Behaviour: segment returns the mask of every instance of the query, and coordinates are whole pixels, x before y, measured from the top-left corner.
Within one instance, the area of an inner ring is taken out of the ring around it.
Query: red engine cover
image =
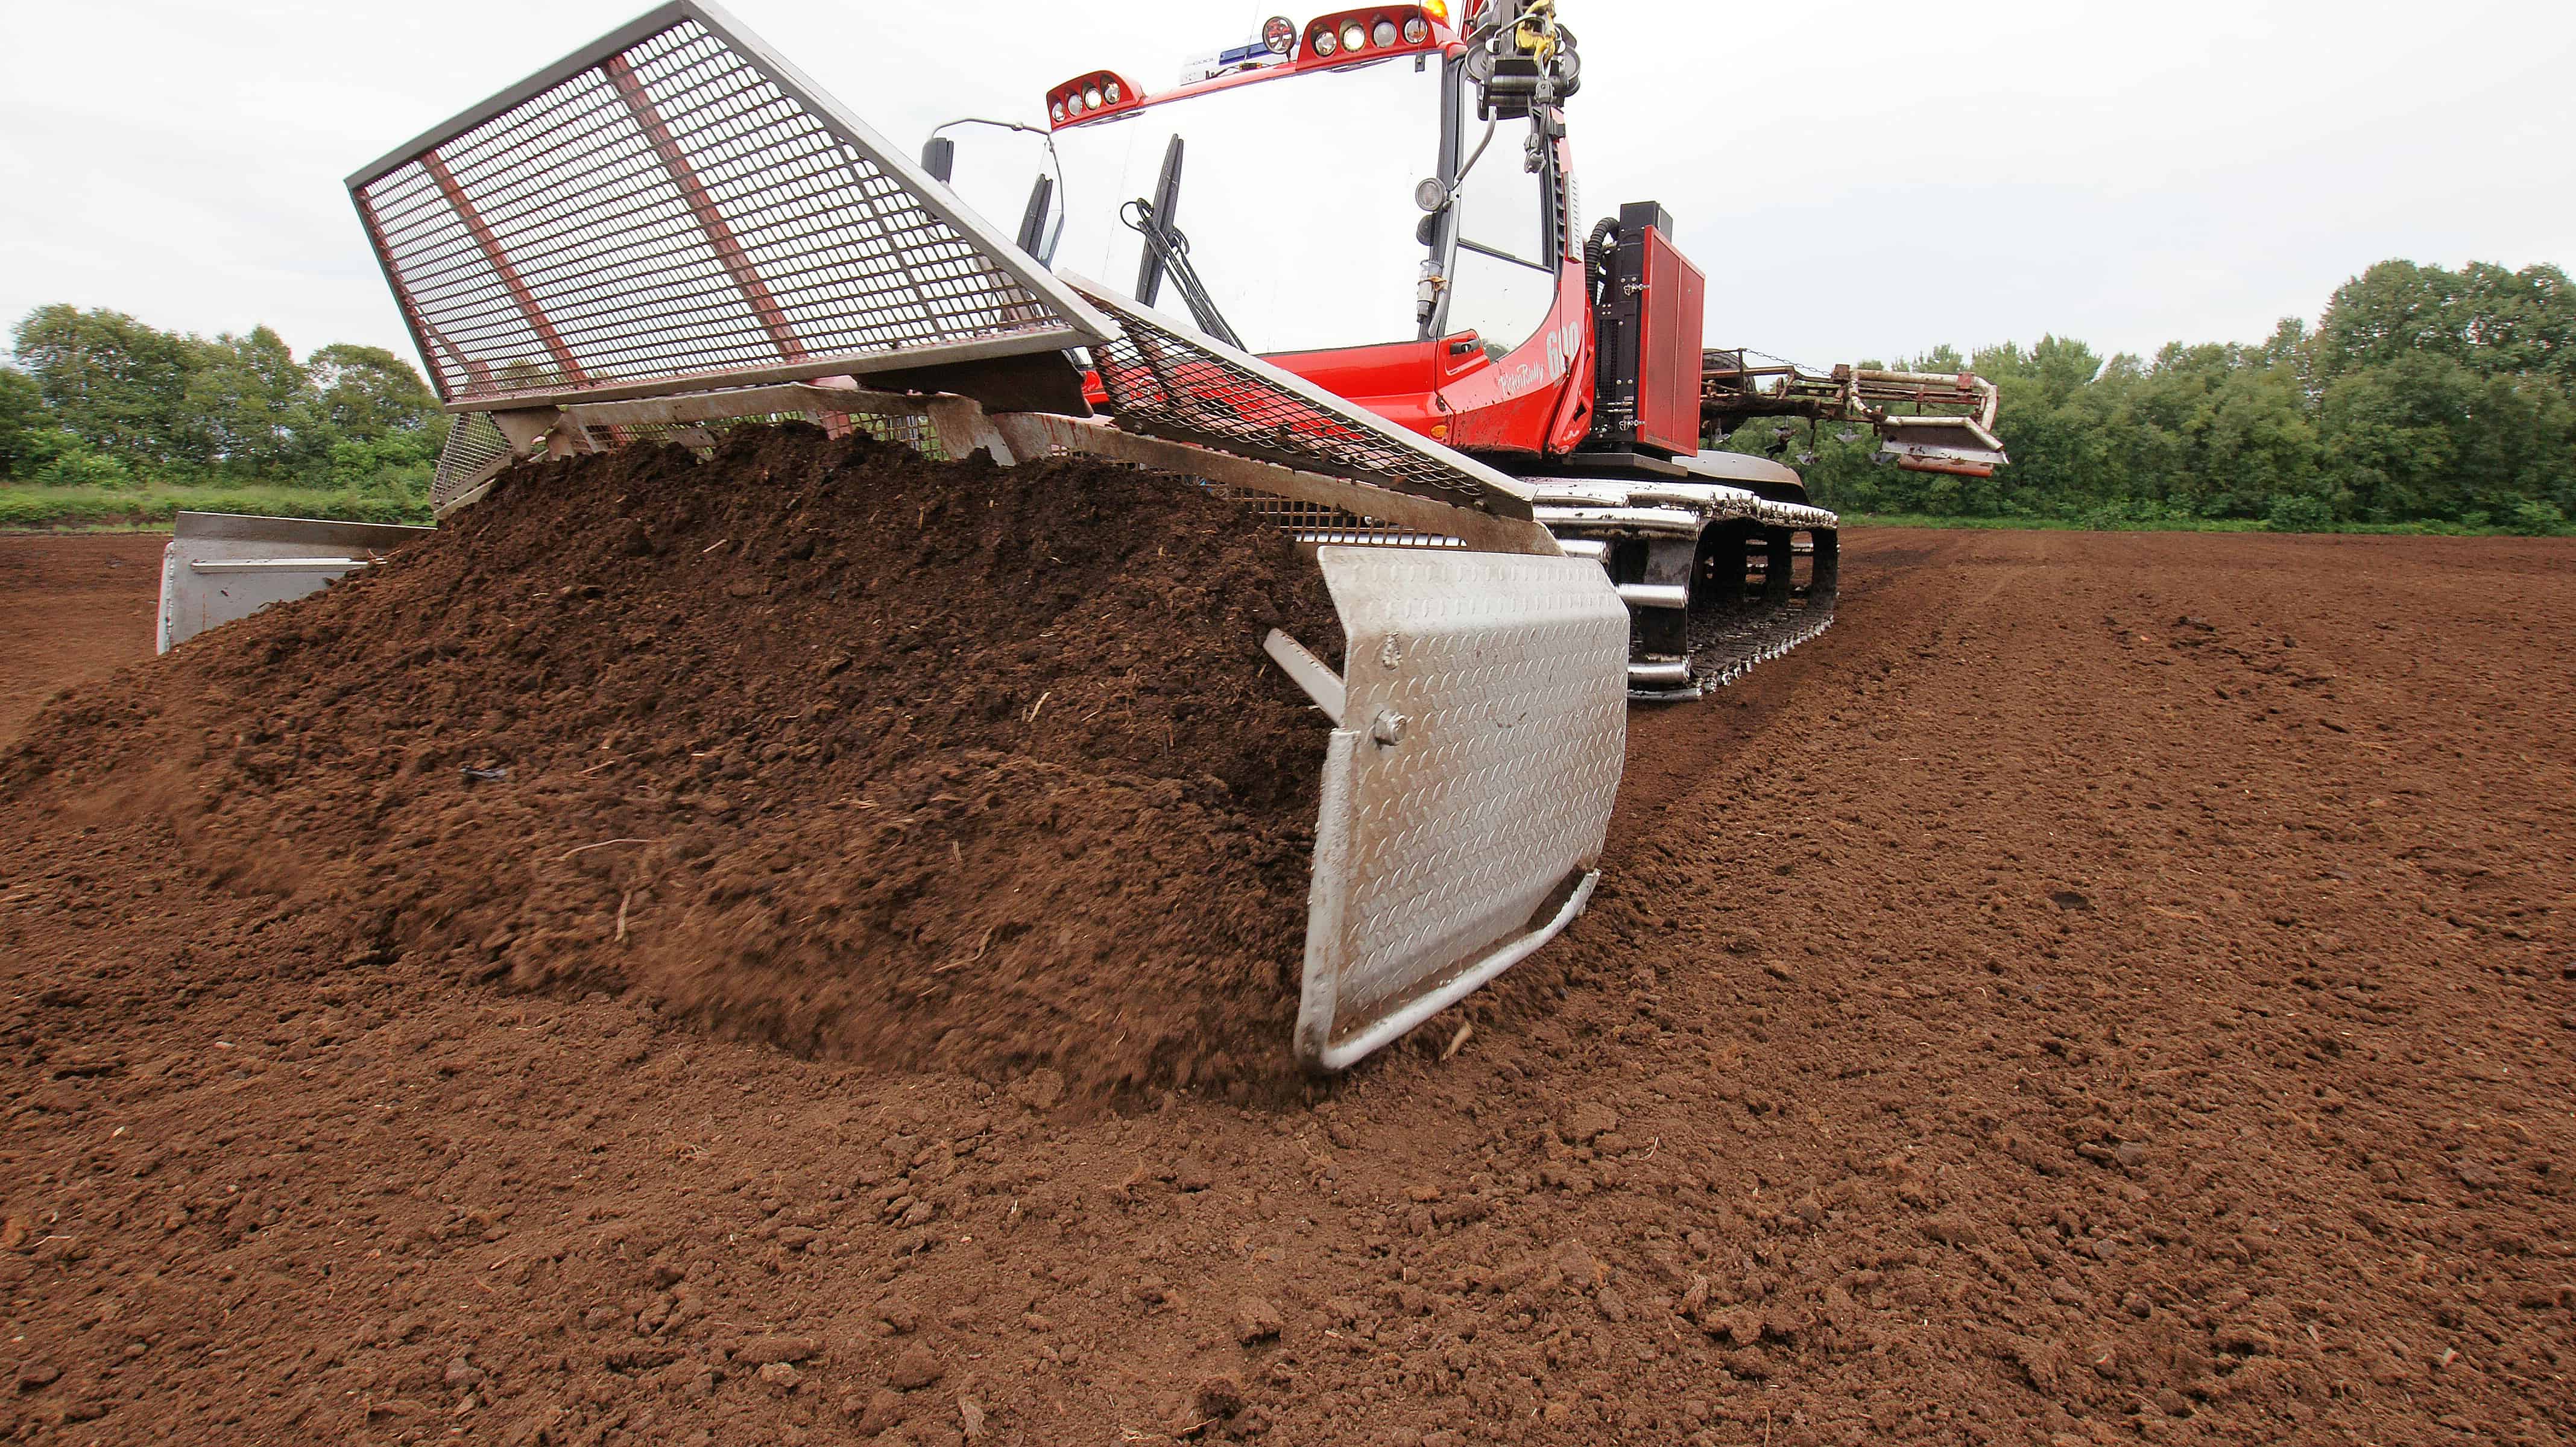
[[[1702,358],[1706,277],[1660,231],[1650,230],[1646,238],[1645,294],[1642,324],[1637,429],[1639,440],[1687,457],[1700,451]]]

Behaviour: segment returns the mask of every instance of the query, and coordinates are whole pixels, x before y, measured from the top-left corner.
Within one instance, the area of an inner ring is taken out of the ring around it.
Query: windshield
[[[1176,203],[1162,219],[1187,236],[1189,259],[1222,316],[1255,353],[1294,352],[1416,340],[1419,266],[1429,253],[1414,235],[1422,217],[1413,198],[1418,181],[1439,174],[1442,73],[1437,57],[1411,54],[1342,69],[1250,83],[1056,132],[1065,179],[1063,232],[1051,264],[1125,293],[1138,287],[1144,241],[1119,215],[1128,202],[1156,198],[1173,136],[1185,138]],[[1153,303],[1177,317],[1190,315],[1168,275]]]

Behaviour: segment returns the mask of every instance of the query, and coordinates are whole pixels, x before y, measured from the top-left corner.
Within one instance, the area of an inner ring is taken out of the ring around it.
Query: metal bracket
[[[1264,650],[1338,727],[1342,725],[1346,702],[1346,688],[1342,678],[1283,630],[1272,629],[1265,639]]]
[[[951,458],[962,459],[979,450],[985,451],[997,465],[1015,466],[1020,457],[980,404],[969,398],[943,397],[922,404],[943,449]]]

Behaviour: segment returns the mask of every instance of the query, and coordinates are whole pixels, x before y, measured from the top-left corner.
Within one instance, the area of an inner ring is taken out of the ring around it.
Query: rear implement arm
[[[1971,373],[1935,374],[1837,366],[1823,375],[1788,364],[1757,366],[1739,349],[1703,352],[1702,427],[1721,436],[1749,417],[1780,416],[1869,424],[1881,436],[1881,454],[1907,469],[1986,477],[2010,461],[1993,430],[1998,410],[1998,390],[1992,382]]]

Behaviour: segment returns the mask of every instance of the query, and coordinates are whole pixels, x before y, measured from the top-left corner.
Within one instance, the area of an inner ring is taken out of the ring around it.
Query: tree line
[[[2261,345],[2171,343],[2151,357],[2099,354],[2081,341],[2054,336],[1962,354],[1949,347],[1897,365],[1925,372],[1977,371],[2002,388],[1999,431],[2013,464],[1987,480],[1877,466],[1866,429],[1755,418],[1722,444],[1801,465],[1819,502],[1852,513],[2054,520],[2108,526],[2242,521],[2293,530],[2378,524],[2558,532],[2576,512],[2576,292],[2558,267],[2472,264],[2458,271],[2389,260],[2339,287],[2316,324],[2287,319]],[[14,328],[15,366],[0,367],[0,480],[103,489],[242,483],[333,489],[420,507],[450,422],[415,368],[382,348],[337,343],[300,360],[269,327],[210,339],[159,330],[118,312],[51,305],[33,311]]]
[[[1756,419],[1737,429],[1724,445],[1801,463],[1821,503],[1855,513],[2054,519],[2110,526],[2246,519],[2293,531],[2357,524],[2408,524],[2557,532],[2576,511],[2576,293],[2559,267],[2472,264],[2459,271],[2388,260],[2341,286],[2315,324],[2288,319],[2261,345],[2171,343],[2152,356],[2100,355],[2080,341],[2049,335],[2027,349],[2006,343],[1963,357],[1949,347],[1899,365],[1924,372],[1976,371],[2001,387],[1999,428],[2013,463],[1990,479],[1967,479],[1873,465],[1874,440],[1863,429]]]
[[[121,313],[53,304],[31,311],[13,330],[15,366],[0,367],[0,478],[48,486],[138,489],[148,484],[257,484],[342,489],[423,500],[450,422],[417,370],[386,349],[352,344],[326,345],[299,362],[283,338],[265,326],[212,339],[160,330]]]

